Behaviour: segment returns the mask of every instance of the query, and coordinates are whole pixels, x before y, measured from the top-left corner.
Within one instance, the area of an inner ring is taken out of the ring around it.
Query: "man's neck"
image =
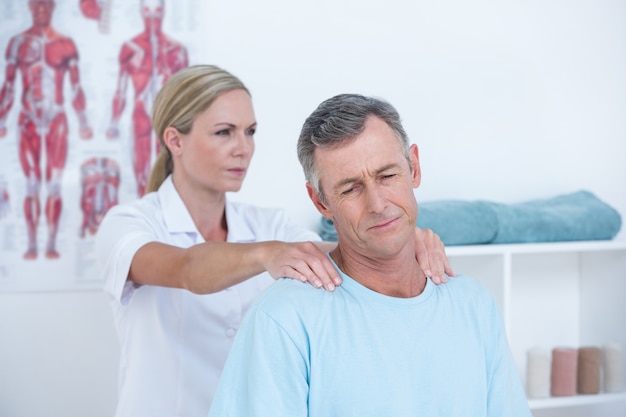
[[[414,248],[409,245],[403,251],[392,258],[381,259],[364,256],[354,251],[342,249],[341,243],[331,252],[331,256],[342,272],[349,276],[362,285],[376,292],[386,295],[399,298],[408,298],[418,296],[424,289],[426,282],[426,277],[416,260]]]

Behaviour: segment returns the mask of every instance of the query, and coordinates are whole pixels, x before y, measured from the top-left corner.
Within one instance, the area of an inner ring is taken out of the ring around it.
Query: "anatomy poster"
[[[101,288],[102,282],[94,251],[95,234],[103,217],[112,206],[143,195],[149,170],[160,147],[151,130],[150,117],[154,97],[167,78],[190,63],[205,38],[195,16],[203,13],[203,1],[121,0],[4,0],[0,6],[0,156],[0,291],[45,291]]]

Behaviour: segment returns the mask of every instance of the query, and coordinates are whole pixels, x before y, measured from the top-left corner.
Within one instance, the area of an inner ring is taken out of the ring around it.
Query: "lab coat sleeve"
[[[99,228],[96,240],[96,254],[101,268],[105,292],[122,305],[128,304],[135,290],[139,286],[127,280],[127,279],[133,257],[138,250],[147,243],[156,240],[155,234],[151,229],[145,219],[129,210],[123,211],[114,207],[107,214]]]

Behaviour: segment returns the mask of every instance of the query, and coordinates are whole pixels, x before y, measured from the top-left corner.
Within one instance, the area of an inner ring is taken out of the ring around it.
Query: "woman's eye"
[[[217,131],[216,134],[217,135],[228,135],[230,134],[230,130],[226,129],[222,129],[224,130]]]
[[[253,136],[256,132],[256,128],[252,128],[248,129],[246,133],[248,134],[246,135]]]

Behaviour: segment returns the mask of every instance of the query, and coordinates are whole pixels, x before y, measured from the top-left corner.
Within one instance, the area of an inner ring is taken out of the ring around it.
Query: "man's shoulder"
[[[479,279],[462,274],[456,275],[458,276],[448,278],[448,282],[437,287],[455,293],[459,293],[475,297],[491,297],[492,295],[489,291]]]
[[[461,273],[453,277],[449,277],[446,284],[451,284],[454,286],[464,287],[477,288],[482,286],[479,280],[472,276],[466,275]]]
[[[451,308],[457,308],[463,311],[470,312],[472,316],[476,316],[484,318],[491,317],[498,312],[497,302],[492,292],[478,279],[461,274],[454,277],[449,278],[447,283],[436,286],[440,293],[447,301],[446,301]]]
[[[299,301],[300,299],[313,297],[317,294],[323,294],[325,290],[316,288],[310,284],[289,278],[278,278],[276,282],[263,293],[259,299],[264,303],[272,303],[279,298],[283,298],[283,303],[294,303]]]
[[[257,308],[264,313],[276,318],[287,317],[295,315],[305,317],[312,311],[318,311],[321,307],[322,298],[334,294],[322,289],[315,288],[311,284],[288,278],[280,278],[267,289],[261,295],[256,302]]]

